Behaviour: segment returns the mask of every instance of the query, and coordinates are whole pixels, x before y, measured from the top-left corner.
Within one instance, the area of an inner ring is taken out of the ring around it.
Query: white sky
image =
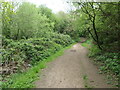
[[[72,1],[70,0],[26,0],[29,2],[33,3],[37,5],[45,4],[48,8],[52,9],[52,11],[56,13],[57,12],[62,11],[67,12],[68,10],[73,9],[75,8],[73,7],[70,8],[70,4],[69,6],[70,2],[68,5],[67,1]],[[120,1],[120,0],[73,0],[76,1],[97,1],[99,2],[104,1],[108,1],[106,2],[110,1],[111,2]]]
[[[53,12],[56,13],[60,11],[62,11],[66,12],[70,9],[70,5],[69,7],[68,3],[66,3],[66,0],[4,0],[6,1],[10,1],[23,2],[25,1],[33,3],[37,5],[38,6],[43,4],[47,6],[48,8],[52,9]]]
[[[44,4],[45,5],[49,8],[52,9],[53,12],[55,13],[61,11],[67,12],[70,8],[68,4],[67,5],[66,0],[25,0],[27,1],[35,4],[38,5]]]
[[[73,7],[70,8],[70,5],[68,3],[66,3],[67,0],[5,0],[5,1],[17,1],[17,2],[26,1],[36,4],[38,6],[42,4],[46,5],[48,8],[52,9],[52,10],[55,13],[59,12],[59,11],[64,11],[64,12],[67,12],[69,10],[73,8],[74,9]],[[94,1],[120,1],[120,0],[94,0]],[[85,0],[74,0],[74,1],[85,1]],[[91,1],[91,0],[88,0]],[[68,0],[69,1],[69,0]]]

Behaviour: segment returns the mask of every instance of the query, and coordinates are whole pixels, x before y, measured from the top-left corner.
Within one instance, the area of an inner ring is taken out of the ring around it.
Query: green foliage
[[[92,46],[92,48],[90,48],[90,52],[89,56],[92,57],[94,57],[95,62],[100,63],[101,63],[100,66],[100,70],[101,70],[106,73],[111,73],[116,76],[118,77],[119,75],[119,70],[120,66],[119,65],[119,61],[120,59],[118,57],[118,53],[114,53],[110,52],[112,53],[108,52],[100,51],[96,46]]]
[[[69,24],[69,21],[70,19],[68,14],[61,11],[56,14],[56,18],[55,31],[57,31],[59,33],[64,33],[66,28]]]
[[[106,53],[103,55],[98,56],[97,55],[96,60],[103,62],[103,66],[100,67],[100,71],[101,70],[105,72],[105,71],[108,72],[106,71],[110,72],[112,72],[116,75],[119,75],[119,67],[120,69],[119,64],[118,54],[116,53]]]
[[[42,69],[46,67],[46,63],[51,61],[54,60],[56,59],[54,58],[56,58],[64,53],[64,50],[69,48],[73,45],[71,45],[67,47],[62,49],[58,52],[51,56],[46,59],[45,59],[42,61],[38,62],[38,64],[33,67],[29,69],[25,72],[21,73],[14,74],[8,79],[7,77],[7,82],[5,82],[2,84],[2,88],[31,88],[35,87],[33,84],[34,81],[38,78],[38,74],[41,70]]]
[[[38,16],[37,11],[38,13],[36,6],[32,4],[25,2],[23,3],[21,4],[23,5],[20,5],[16,12],[15,21],[17,25],[17,27],[15,31],[13,31],[14,33],[13,37],[14,36],[18,37],[16,39],[26,38],[30,38],[34,36],[36,32],[38,27],[37,26],[37,22]],[[15,32],[16,30],[16,34]]]
[[[2,23],[2,29],[1,27],[2,31],[3,36],[4,35],[6,35],[7,38],[10,38],[10,29],[12,28],[12,24],[13,20],[12,22],[12,16],[14,16],[14,14],[15,14],[13,10],[14,8],[14,7],[11,3],[7,2],[2,2],[1,5],[1,9],[2,7],[1,12],[2,10],[1,14],[2,18],[1,17]]]
[[[118,62],[119,61],[118,54],[120,49],[119,48],[118,44],[119,40],[118,35],[120,26],[118,24],[118,19],[119,15],[117,14],[119,9],[119,3],[111,2],[102,3],[102,2],[97,3],[91,2],[84,2],[73,4],[76,7],[80,6],[76,10],[69,13],[60,12],[56,14],[52,13],[50,9],[45,6],[41,5],[42,6],[37,7],[33,4],[27,2],[19,3],[18,4],[14,2],[2,2],[1,5],[1,9],[2,9],[0,13],[1,14],[0,18],[2,17],[0,27],[2,27],[2,47],[4,47],[0,49],[1,54],[0,58],[2,58],[2,64],[4,65],[8,65],[8,67],[11,62],[16,62],[20,64],[16,66],[19,66],[28,61],[29,61],[29,63],[34,65],[39,62],[44,62],[43,60],[47,59],[47,58],[55,53],[64,47],[65,47],[73,43],[73,39],[76,41],[80,41],[80,37],[86,37],[91,38],[95,41],[92,41],[94,42],[88,41],[82,44],[83,46],[88,47],[90,48],[90,52],[89,56],[95,58],[95,61],[102,63],[100,69],[103,71],[107,72],[111,72],[118,77],[119,73],[119,67],[120,69]],[[36,73],[38,72],[40,68],[44,68],[44,64],[38,64],[38,66],[31,68],[31,70],[27,72],[20,75],[15,75],[15,79],[13,75],[13,78],[4,86],[13,87],[31,87],[30,83],[34,81],[33,77],[36,77]],[[95,45],[101,46],[101,50]],[[91,48],[88,46],[92,46]],[[28,86],[25,85],[28,84]],[[91,42],[92,44],[89,43]],[[21,77],[19,78],[16,77]]]
[[[38,8],[33,4],[26,2],[24,2],[20,4],[16,5],[15,1],[14,3],[7,2],[3,2],[2,5],[2,31],[4,32],[1,34],[7,38],[16,40],[32,38],[36,38],[37,36],[37,38],[41,36],[41,34],[44,34],[45,32],[49,32],[53,31],[55,22],[56,21],[51,19],[53,18],[54,20],[54,16],[55,17],[53,13],[48,11],[50,13],[45,12],[48,8]],[[44,12],[45,13],[47,14],[44,14],[43,15],[43,10]],[[51,17],[48,17],[49,16]]]
[[[72,41],[70,37],[66,35],[67,36],[59,34],[54,34],[56,35],[55,37],[53,33],[53,37],[51,34],[51,38],[31,38],[26,40],[16,41],[11,40],[7,39],[4,38],[3,41],[3,45],[4,49],[2,49],[2,52],[1,50],[3,57],[3,62],[7,61],[16,60],[22,60],[39,61],[44,59],[48,57],[52,54],[61,49],[61,48],[66,46],[72,43]]]
[[[118,56],[120,55],[118,55],[119,53],[110,52],[106,52],[102,50],[101,50],[95,45],[91,43],[91,40],[87,40],[86,42],[82,43],[82,46],[86,47],[90,50],[89,55],[89,57],[93,59],[95,63],[99,66],[100,72],[98,73],[107,73],[111,80],[112,79],[114,78],[116,81],[115,80],[114,85],[118,86],[118,80],[120,73],[119,69],[120,67],[119,63],[120,59]]]
[[[87,48],[90,48],[91,44],[91,40],[87,40],[83,43],[81,43],[81,45]]]
[[[46,6],[42,5],[38,7],[37,7],[33,4],[26,2],[24,2],[20,4],[18,3],[17,5],[14,1],[14,3],[7,2],[3,2],[2,6],[3,10],[2,9],[3,17],[2,15],[3,23],[2,21],[3,25],[2,27],[3,34],[1,34],[7,38],[15,40],[26,39],[33,38],[37,38],[41,37],[45,35],[49,35],[46,33],[50,33],[54,31],[58,33],[67,34],[71,36],[73,38],[77,39],[78,37],[77,31],[75,30],[73,31],[72,25],[71,21],[72,23],[71,17],[67,14],[63,12],[62,11],[56,14],[52,13],[52,11],[48,8]],[[5,4],[11,7],[7,7],[3,4]],[[4,18],[6,15],[8,18],[9,19]],[[14,10],[14,13],[10,13],[8,12],[13,12]],[[5,14],[4,12],[5,10]],[[7,23],[8,21],[8,25]],[[57,42],[59,42],[58,40]],[[9,16],[11,17],[8,17]]]
[[[75,12],[79,14],[75,15],[75,19],[72,24],[73,24],[74,30],[77,31],[78,36],[81,37],[86,37],[87,36],[88,38],[88,34],[87,30],[88,26],[85,24],[88,22],[87,19],[87,15],[85,14],[80,10],[76,10]]]
[[[54,13],[52,13],[52,10],[47,7],[43,5],[40,5],[38,9],[38,12],[41,13],[42,16],[45,16],[50,19],[50,22],[54,22],[55,24],[56,18],[56,17]]]
[[[74,3],[75,8],[76,6],[76,10],[72,13],[77,13],[75,14],[74,15],[74,23],[73,25],[75,30],[77,30],[80,36],[85,36],[89,37],[89,33],[91,37],[89,38],[92,38],[96,43],[99,47],[101,49],[105,49],[103,50],[111,52],[115,50],[117,51],[115,52],[119,52],[120,51],[118,47],[119,47],[118,44],[119,39],[118,38],[119,28],[118,21],[119,13],[118,15],[119,10],[118,7],[119,9],[119,2],[104,2],[106,3],[100,2],[79,2],[81,3],[75,2],[77,3]],[[82,8],[79,8],[80,7]]]
[[[41,62],[57,52],[63,48],[73,43],[73,41],[69,35],[59,34],[56,30],[58,25],[59,30],[63,29],[65,29],[60,27],[64,27],[65,23],[59,23],[62,22],[62,17],[60,20],[55,14],[54,15],[50,9],[44,6],[37,7],[33,4],[26,2],[19,3],[17,4],[14,2],[3,2],[1,6],[2,6],[2,12],[1,10],[2,16],[2,29],[3,33],[2,34],[2,38],[0,37],[2,40],[2,47],[0,50],[1,54],[0,58],[2,59],[2,65],[6,73],[3,73],[4,79],[6,78],[6,75],[9,75],[13,73],[17,73],[22,75],[22,76],[16,75],[12,77],[8,83],[6,84],[5,85],[9,87],[30,87],[28,86],[30,85],[26,86],[26,84],[31,82],[33,77],[36,77],[36,72],[38,72],[40,68],[38,66],[36,69],[36,67],[32,70],[28,71],[29,74],[25,73],[24,70],[22,70],[36,65],[40,62]],[[40,67],[43,68],[44,68],[44,64],[42,65],[41,63]],[[11,81],[15,82],[13,86],[10,84],[13,83]],[[20,73],[24,72],[23,74]],[[18,80],[17,82],[15,81]]]
[[[57,32],[54,32],[55,28],[55,22],[57,26],[56,20],[57,20],[54,15],[51,11],[51,10],[46,7],[40,7],[38,8],[33,4],[26,2],[19,4],[21,5],[16,5],[17,7],[13,14],[11,13],[9,18],[4,18],[3,17],[7,16],[8,17],[12,6],[14,10],[14,4],[12,4],[8,2],[3,2],[2,8],[3,8],[2,14],[3,12],[3,15],[2,19],[6,22],[3,22],[2,31],[4,31],[2,34],[2,47],[4,47],[0,49],[0,51],[2,55],[2,64],[5,69],[8,68],[12,67],[12,63],[15,63],[15,67],[17,67],[17,73],[12,75],[12,77],[8,79],[7,77],[7,79],[8,82],[3,82],[3,86],[2,87],[26,87],[32,87],[31,81],[32,83],[38,75],[35,73],[38,73],[40,68],[41,69],[45,67],[45,65],[46,59],[60,50],[65,47],[73,43],[73,41],[69,35],[58,34]],[[30,68],[27,72],[23,72],[22,70],[26,63],[27,61],[32,68]],[[5,4],[9,7],[7,7],[3,4]],[[4,13],[4,10],[5,11],[7,12]],[[3,79],[6,81],[5,78]],[[8,73],[11,74],[11,73],[12,72]],[[63,24],[62,22],[61,25]],[[52,59],[51,57],[50,60]],[[10,17],[10,21],[9,19]],[[6,27],[7,25],[7,29]]]
[[[3,47],[0,51],[2,55],[2,65],[5,66],[9,66],[13,62],[17,62],[16,66],[14,67],[18,67],[17,69],[17,73],[12,75],[13,76],[8,79],[8,78],[3,79],[6,81],[5,79],[7,79],[7,83],[5,82],[4,81],[2,87],[10,87],[15,88],[26,87],[24,88],[32,87],[32,85],[34,84],[30,83],[37,79],[37,74],[39,71],[41,69],[45,67],[46,59],[49,57],[48,61],[55,59],[53,58],[60,55],[63,53],[63,50],[56,55],[52,57],[49,56],[51,56],[62,49],[63,48],[73,43],[72,39],[67,35],[59,34],[51,32],[50,34],[50,32],[45,34],[48,34],[43,36],[45,37],[39,38],[35,38],[25,39],[27,40],[22,39],[17,41],[11,40],[13,39],[9,39],[3,38],[2,42],[3,41],[2,45]],[[26,62],[27,62],[33,67],[26,72],[20,71],[22,70],[21,66]]]
[[[66,25],[67,19],[67,14],[63,13],[62,12],[61,16],[57,16],[57,15],[52,13],[52,11],[48,8],[44,6],[42,6],[36,7],[36,5],[26,2],[19,3],[13,2],[2,2],[1,7],[2,9],[0,13],[2,14],[2,47],[0,50],[2,61],[2,66],[6,73],[5,74],[2,70],[3,82],[3,86],[1,87],[16,87],[18,88],[23,87],[27,88],[32,86],[31,82],[32,82],[36,79],[37,75],[36,73],[38,73],[40,68],[41,70],[43,67],[44,69],[47,58],[51,56],[62,49],[63,48],[73,43],[73,41],[69,35],[59,34],[57,33],[63,33],[64,30],[67,24]],[[6,78],[7,74],[13,76],[8,79],[9,78]],[[27,72],[23,72],[25,71],[23,69],[27,70],[25,69],[29,68]],[[66,16],[64,19],[61,17]],[[49,59],[51,60],[53,57]],[[59,55],[58,53],[57,56]],[[15,73],[17,74],[12,74]]]
[[[90,52],[89,56],[91,57],[97,55],[99,55],[101,51],[96,45],[93,45],[91,49],[90,47]]]
[[[27,72],[13,74],[9,79],[7,77],[7,82],[3,83],[2,87],[5,88],[22,88],[20,87],[24,88],[28,88],[33,87],[33,86],[32,82],[36,80],[37,79],[37,75],[39,75],[36,73],[40,72],[40,70],[46,67],[45,64],[47,62],[43,61],[41,63],[40,61],[38,65],[37,63],[37,65],[33,67],[28,70],[27,71]]]

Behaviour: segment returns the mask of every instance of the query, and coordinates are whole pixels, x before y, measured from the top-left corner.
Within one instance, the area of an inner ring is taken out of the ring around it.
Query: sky
[[[49,8],[52,9],[53,12],[56,13],[60,11],[62,11],[66,12],[71,9],[74,9],[74,7],[71,7],[70,9],[70,2],[68,5],[67,1],[72,1],[70,0],[27,0],[27,1],[35,4],[38,5],[44,4],[45,5]],[[112,2],[116,1],[120,1],[120,0],[72,0],[75,1],[96,1],[100,2],[103,1],[107,1],[108,3],[108,1]]]
[[[49,8],[55,13],[59,12],[60,11],[68,12],[66,11],[70,10],[70,5],[65,1],[67,0],[6,0],[4,1],[9,1],[22,2],[26,1],[32,3],[36,4],[38,6],[43,4],[44,5],[45,5]]]
[[[46,5],[48,8],[52,9],[53,12],[56,13],[60,11],[62,11],[66,12],[70,9],[70,5],[69,7],[68,3],[66,3],[66,0],[26,0],[26,1],[36,4],[38,6],[42,4]]]
[[[65,12],[69,11],[70,9],[74,9],[74,7],[72,7],[70,8],[70,3],[68,5],[67,0],[5,0],[5,1],[17,1],[17,2],[27,1],[27,2],[30,2],[36,4],[38,6],[43,4],[46,5],[48,8],[50,8],[53,12],[56,13],[60,11],[64,11]],[[120,1],[120,0],[94,0],[94,1],[99,1],[100,3],[101,1]],[[85,1],[85,0],[74,0],[74,1]],[[88,0],[88,1],[91,1],[91,0]],[[68,0],[69,2],[70,0]],[[93,1],[93,0],[92,1]]]

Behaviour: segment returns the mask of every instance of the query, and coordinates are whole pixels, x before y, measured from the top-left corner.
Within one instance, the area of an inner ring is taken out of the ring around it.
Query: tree
[[[36,32],[37,28],[37,21],[38,15],[36,6],[27,2],[23,2],[25,3],[21,3],[23,4],[18,7],[20,8],[18,8],[16,13],[17,13],[16,17],[17,25],[18,29],[16,33],[17,37],[17,39],[24,38],[29,38],[34,36]]]
[[[118,13],[119,7],[119,3],[115,2],[105,2],[107,3],[100,2],[102,3],[94,2],[73,2],[75,1],[72,2],[76,8],[77,9],[73,12],[75,12],[81,16],[84,14],[88,16],[84,17],[85,22],[84,24],[80,23],[84,21],[80,20],[82,21],[78,24],[81,25],[81,24],[86,27],[87,27],[86,31],[89,32],[89,33],[93,39],[97,44],[99,48],[99,49],[103,49],[105,50],[109,45],[115,41],[117,42],[118,40],[118,35],[117,35],[119,27],[118,24],[118,19],[119,15]],[[112,39],[113,38],[115,39]]]
[[[14,9],[14,7],[12,3],[8,2],[2,2],[1,4],[2,12],[1,10],[2,16],[1,14],[2,20],[2,36],[3,34],[6,38],[10,38],[12,25],[13,25],[13,17],[15,13],[13,9]]]

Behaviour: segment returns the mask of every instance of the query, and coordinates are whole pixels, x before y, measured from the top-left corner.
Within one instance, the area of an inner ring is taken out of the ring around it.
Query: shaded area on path
[[[73,47],[65,51],[63,55],[59,57],[55,60],[52,62],[48,63],[47,68],[43,69],[42,73],[40,73],[40,78],[39,80],[35,82],[36,88],[85,88],[85,82],[86,80],[84,78],[85,76],[88,77],[87,83],[91,88],[91,86],[97,88],[112,88],[112,86],[107,84],[105,79],[104,75],[98,74],[98,70],[96,66],[91,62],[87,55],[88,53],[88,49],[80,45],[80,43],[73,45]]]

